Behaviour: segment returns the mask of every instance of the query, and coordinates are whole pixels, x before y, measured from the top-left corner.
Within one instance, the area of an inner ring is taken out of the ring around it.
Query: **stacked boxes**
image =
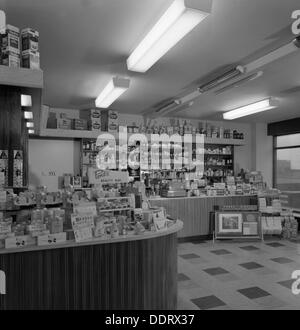
[[[107,131],[111,133],[116,133],[118,132],[119,122],[119,115],[117,111],[111,110],[102,110],[101,113],[101,123],[102,129],[103,131]]]
[[[4,34],[0,35],[0,64],[7,66],[14,67],[20,67],[22,61],[22,67],[32,69],[40,69],[39,39],[39,32],[30,28],[23,29],[21,32],[21,46],[20,43],[20,30],[16,27],[8,24],[6,27],[6,30]]]
[[[26,28],[21,31],[22,51],[22,65],[24,68],[35,69],[40,69],[40,64],[39,43],[39,32],[35,30],[30,28]]]
[[[71,130],[72,128],[72,119],[68,118],[67,117],[65,113],[61,113],[60,116],[61,117],[57,119],[57,128],[60,129],[67,130]]]
[[[1,64],[6,66],[15,67],[20,67],[20,31],[18,28],[11,25],[7,25],[6,28],[5,34],[1,35],[1,42],[0,40],[1,48]]]
[[[73,129],[76,130],[87,130],[87,121],[83,119],[73,119]]]
[[[282,234],[284,239],[296,239],[298,236],[298,223],[296,219],[295,219],[293,215],[289,215],[291,216],[285,216],[284,219],[284,223],[283,230]]]
[[[102,126],[101,123],[101,110],[97,109],[91,109],[90,112],[90,129],[93,131],[101,131]]]

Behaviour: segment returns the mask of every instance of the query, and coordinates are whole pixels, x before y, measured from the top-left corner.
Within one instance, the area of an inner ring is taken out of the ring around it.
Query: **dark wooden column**
[[[24,173],[23,186],[27,186],[27,171],[28,167],[27,160],[28,135],[20,100],[21,96],[21,88],[19,87],[0,85],[0,149],[9,150],[9,161],[8,184],[9,186],[13,186],[13,150],[22,150],[24,157],[23,171]]]

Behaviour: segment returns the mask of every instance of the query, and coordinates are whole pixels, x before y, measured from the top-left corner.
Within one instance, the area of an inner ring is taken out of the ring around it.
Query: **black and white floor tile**
[[[242,242],[229,241],[193,243],[183,243],[178,245],[178,309],[196,310],[245,309],[300,309],[300,297],[292,293],[291,286],[294,281],[291,277],[293,271],[300,269],[300,242],[292,242],[273,238],[263,242]]]

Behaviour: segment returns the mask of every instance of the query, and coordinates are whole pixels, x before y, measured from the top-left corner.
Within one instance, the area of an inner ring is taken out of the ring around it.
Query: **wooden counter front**
[[[164,207],[169,215],[175,219],[180,219],[184,224],[183,230],[178,235],[179,238],[208,238],[212,233],[210,222],[210,212],[213,212],[215,206],[232,205],[240,205],[257,204],[257,195],[245,195],[243,196],[235,196],[197,197],[175,198],[159,198],[150,200],[151,207],[152,206]]]
[[[95,309],[112,310],[131,309],[142,310],[146,309],[155,310],[165,309],[172,310],[177,308],[177,231],[182,230],[182,222],[178,221],[171,229],[152,237],[145,236],[143,240],[140,236],[135,239],[125,239],[114,242],[92,242],[79,245],[73,244],[69,246],[52,249],[38,249],[0,254],[0,269],[6,273],[6,295],[0,295],[0,310],[11,309],[20,309],[24,310],[37,309],[64,309]]]

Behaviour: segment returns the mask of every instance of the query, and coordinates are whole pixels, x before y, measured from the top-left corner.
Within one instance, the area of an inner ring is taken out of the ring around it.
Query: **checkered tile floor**
[[[300,309],[300,297],[292,294],[291,288],[293,281],[290,276],[294,270],[300,270],[300,242],[291,242],[272,238],[265,242],[249,242],[219,241],[214,244],[210,242],[183,243],[178,245],[178,309],[199,309],[203,310],[214,309],[296,309]]]

